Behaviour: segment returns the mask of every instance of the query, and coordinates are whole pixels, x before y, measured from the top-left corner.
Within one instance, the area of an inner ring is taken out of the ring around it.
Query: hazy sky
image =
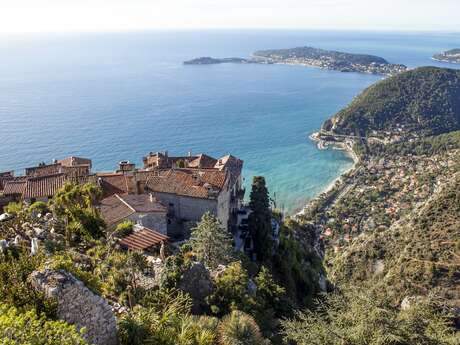
[[[0,33],[61,31],[107,31],[157,29],[220,28],[334,28],[357,29],[424,30],[439,30],[460,31],[460,0],[0,0]]]

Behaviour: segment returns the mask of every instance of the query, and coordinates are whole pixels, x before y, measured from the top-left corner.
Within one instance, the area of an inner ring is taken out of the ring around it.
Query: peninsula
[[[440,53],[433,56],[433,59],[438,61],[452,63],[460,63],[460,48],[457,48]]]
[[[220,58],[204,57],[200,57],[187,61],[184,62],[185,65],[207,65],[214,64],[233,63],[251,63],[255,62],[255,61],[242,58]]]
[[[321,49],[310,47],[296,47],[298,48],[267,50],[262,50],[254,52],[250,58],[227,58],[219,59],[207,57],[203,57],[183,62],[187,65],[217,64],[224,63],[249,63],[272,64],[281,64],[298,65],[312,67],[316,67],[344,72],[354,72],[385,75],[390,76],[398,74],[407,70],[406,65],[396,64],[392,64],[383,58],[377,56],[361,54],[355,54]]]

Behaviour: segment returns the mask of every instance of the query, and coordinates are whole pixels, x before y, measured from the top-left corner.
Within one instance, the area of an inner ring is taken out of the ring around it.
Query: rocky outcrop
[[[204,265],[200,262],[193,262],[190,267],[183,273],[180,281],[178,285],[179,289],[187,293],[192,297],[193,301],[193,312],[198,312],[206,305],[205,298],[211,294],[213,290],[213,285],[211,277],[209,272]]]
[[[36,271],[31,274],[31,280],[34,288],[45,293],[47,297],[56,299],[58,305],[57,312],[58,318],[72,324],[76,325],[78,329],[85,328],[87,332],[83,335],[90,344],[101,345],[118,345],[116,321],[114,314],[111,307],[106,300],[95,294],[71,274],[63,270],[52,270],[46,269],[42,271]]]

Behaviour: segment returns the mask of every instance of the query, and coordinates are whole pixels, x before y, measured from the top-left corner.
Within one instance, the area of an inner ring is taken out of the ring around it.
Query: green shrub
[[[254,319],[249,315],[237,310],[235,310],[223,318],[219,325],[218,330],[219,344],[224,345],[256,345],[267,344],[268,342],[263,338],[258,326]]]
[[[35,202],[29,206],[28,211],[31,214],[42,214],[42,215],[48,212],[49,211],[48,206],[45,202],[39,201]]]
[[[82,337],[83,333],[76,330],[75,326],[72,326],[62,321],[52,321],[48,320],[43,316],[38,316],[36,312],[32,310],[21,313],[14,307],[4,304],[0,304],[0,343],[10,345],[24,345],[28,344],[33,345],[89,345]]]
[[[125,237],[133,233],[133,231],[134,223],[131,221],[125,221],[119,224],[118,224],[114,232],[114,236],[121,238]]]

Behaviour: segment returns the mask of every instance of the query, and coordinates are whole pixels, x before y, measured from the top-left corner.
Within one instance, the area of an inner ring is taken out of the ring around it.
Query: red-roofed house
[[[220,171],[216,169],[194,169],[187,168],[183,169],[172,169],[155,174],[150,175],[145,184],[145,190],[152,194],[168,208],[168,235],[175,237],[187,237],[191,226],[200,221],[203,213],[210,212],[218,217],[224,228],[228,228],[230,219],[231,211],[230,204],[231,200],[229,184],[230,180],[230,174],[226,171]]]
[[[162,244],[166,244],[169,240],[169,237],[159,232],[145,227],[139,226],[134,226],[134,232],[120,241],[120,246],[125,249],[137,251],[143,251],[150,252],[155,248],[159,248]]]
[[[148,228],[154,229],[165,235],[167,234],[167,208],[151,195],[145,194],[137,195],[119,194],[115,194],[101,200],[100,205],[101,214],[105,221],[109,227],[114,227],[121,222],[129,220]]]

